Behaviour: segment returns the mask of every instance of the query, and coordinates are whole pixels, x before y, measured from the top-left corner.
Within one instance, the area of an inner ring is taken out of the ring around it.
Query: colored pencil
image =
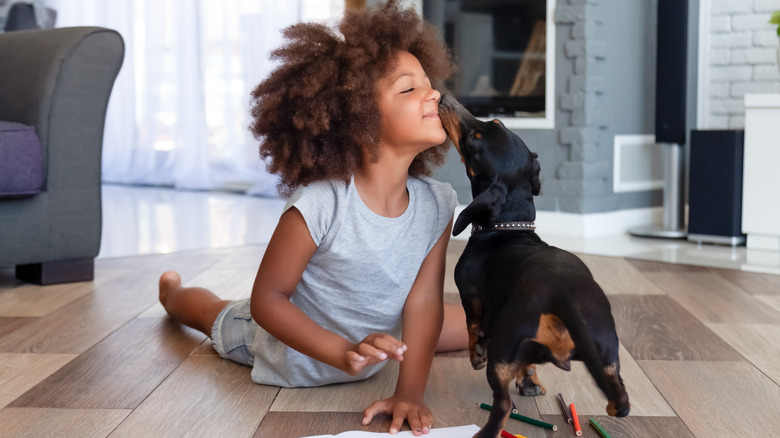
[[[558,393],[557,398],[565,420],[568,422],[566,423],[572,424],[573,422],[572,418],[566,406],[565,402],[561,393]]]
[[[572,402],[570,405],[570,410],[573,421],[576,436],[580,436],[583,434],[582,433],[575,406]]]
[[[541,427],[555,431],[557,430],[557,426],[552,424],[521,415],[510,412],[509,414],[510,418],[540,427]],[[484,403],[479,403],[478,406],[482,409],[489,411],[492,411],[492,406],[488,404]]]
[[[591,426],[596,429],[597,432],[604,438],[611,438],[609,434],[597,423],[595,419],[591,418],[590,417],[589,423],[590,421]]]
[[[501,437],[504,438],[515,438],[515,436],[504,430],[501,430]]]

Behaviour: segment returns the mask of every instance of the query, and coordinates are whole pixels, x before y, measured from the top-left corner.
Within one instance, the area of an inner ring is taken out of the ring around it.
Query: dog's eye
[[[482,138],[482,134],[478,132],[477,131],[474,135],[474,137],[478,139]]]

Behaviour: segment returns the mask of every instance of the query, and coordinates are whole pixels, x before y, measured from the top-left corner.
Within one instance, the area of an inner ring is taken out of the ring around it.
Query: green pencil
[[[590,417],[589,423],[590,421],[591,426],[596,429],[597,432],[604,438],[611,438],[609,434],[597,423],[595,419],[591,418]]]
[[[520,421],[530,424],[548,429],[555,431],[557,430],[557,426],[552,424],[521,415],[510,412],[509,417],[514,419]],[[482,409],[489,411],[492,411],[492,406],[488,404],[484,403],[479,403],[478,406]]]

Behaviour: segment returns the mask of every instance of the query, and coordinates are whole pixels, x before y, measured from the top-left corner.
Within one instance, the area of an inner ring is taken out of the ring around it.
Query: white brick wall
[[[739,129],[744,127],[744,94],[749,93],[780,93],[780,71],[778,67],[778,47],[780,43],[775,27],[768,23],[772,12],[780,9],[780,0],[700,0],[709,3],[709,23],[702,23],[709,28],[708,47],[698,48],[706,51],[706,66],[699,66],[706,69],[708,82],[705,87],[707,97],[703,101],[706,108],[699,108],[705,115],[703,128]]]

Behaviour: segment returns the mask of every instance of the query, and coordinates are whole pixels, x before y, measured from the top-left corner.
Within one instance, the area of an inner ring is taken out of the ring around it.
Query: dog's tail
[[[605,365],[592,339],[578,310],[570,299],[563,299],[559,301],[562,305],[558,309],[559,313],[557,315],[566,327],[574,343],[576,353],[578,358],[583,361],[586,367],[598,386],[609,400],[613,399],[612,388],[607,382],[607,378],[605,369]]]

